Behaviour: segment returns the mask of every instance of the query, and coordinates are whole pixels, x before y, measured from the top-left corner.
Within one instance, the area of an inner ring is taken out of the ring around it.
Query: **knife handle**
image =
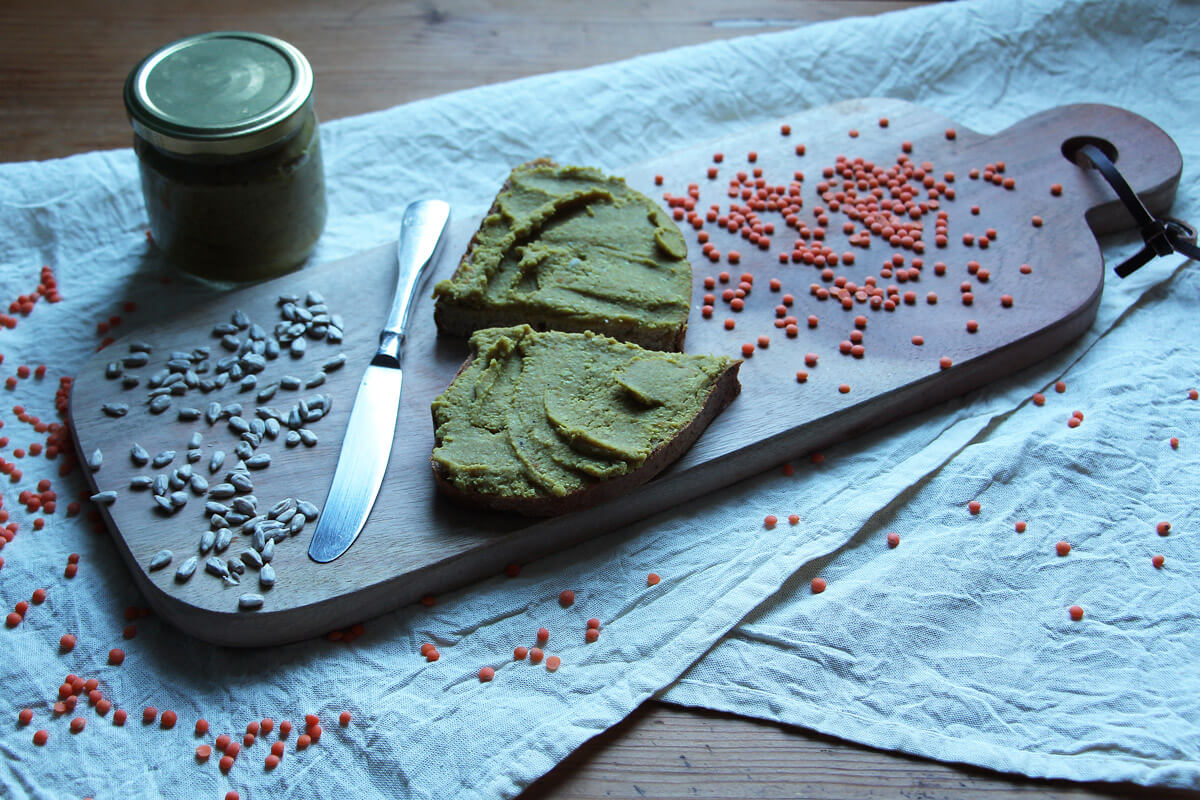
[[[402,220],[398,249],[398,274],[396,291],[388,317],[380,336],[380,347],[372,362],[388,366],[399,366],[400,354],[415,292],[429,264],[433,261],[450,213],[450,206],[442,200],[429,199],[412,202],[406,209]]]

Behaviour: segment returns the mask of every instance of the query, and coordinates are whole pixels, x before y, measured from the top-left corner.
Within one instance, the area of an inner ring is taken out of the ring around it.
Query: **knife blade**
[[[398,244],[398,268],[397,287],[390,311],[380,336],[380,345],[367,368],[358,389],[328,495],[308,550],[310,558],[319,563],[328,563],[345,553],[357,538],[369,517],[384,476],[392,448],[403,381],[401,363],[406,330],[413,297],[429,264],[433,263],[450,211],[449,205],[442,200],[420,200],[409,205],[404,212]]]

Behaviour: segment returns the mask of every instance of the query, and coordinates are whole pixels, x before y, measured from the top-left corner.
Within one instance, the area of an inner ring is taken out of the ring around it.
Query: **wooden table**
[[[515,0],[503,4],[459,1],[329,3],[321,0],[210,0],[204,4],[86,0],[7,0],[0,43],[0,160],[11,161],[52,158],[90,150],[129,146],[131,136],[119,94],[125,75],[138,58],[172,39],[208,30],[243,29],[273,34],[296,44],[311,60],[318,78],[318,113],[323,120],[358,114],[445,92],[557,70],[585,67],[667,48],[793,27],[820,20],[884,12],[921,4],[929,0],[754,0],[733,4],[711,0],[658,0],[654,2],[565,3],[552,0]],[[1045,798],[1200,798],[1200,792],[1175,792],[1135,787],[1031,780],[874,750],[792,727],[648,702],[621,724],[592,741],[527,790],[522,798],[777,797],[846,798],[905,796],[928,798],[973,798],[1015,795]]]

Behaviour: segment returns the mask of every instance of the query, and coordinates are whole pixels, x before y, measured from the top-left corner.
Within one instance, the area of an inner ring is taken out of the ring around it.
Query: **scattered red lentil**
[[[1167,521],[1162,521],[1157,524],[1156,529],[1157,533],[1162,536],[1167,536],[1171,530],[1171,523]]]
[[[259,732],[260,728],[260,723],[257,721],[252,721],[246,725],[245,733],[252,736],[256,736]]]
[[[110,650],[108,659],[110,665],[118,666],[122,664],[125,658],[125,652],[119,648],[114,648]]]
[[[1034,215],[1031,220],[1033,227],[1041,227],[1044,221],[1039,215]]]
[[[277,757],[282,758],[286,749],[286,745],[281,741],[276,741],[271,745],[270,752]]]
[[[561,658],[553,654],[546,659],[546,667],[547,671],[554,672],[561,666]]]
[[[286,739],[289,735],[292,729],[292,723],[287,720],[280,721],[279,730],[279,739]]]
[[[811,590],[813,594],[818,594],[824,592],[827,587],[827,582],[824,578],[816,577],[811,580]]]
[[[11,628],[18,626],[22,620],[21,615],[11,611],[6,618],[6,625]]]
[[[1027,523],[1024,521],[1017,521],[1015,524],[1015,529],[1017,533],[1024,533],[1027,528]]]
[[[1077,605],[1073,605],[1068,608],[1070,618],[1075,621],[1078,621],[1082,619],[1084,615],[1083,608]]]
[[[598,628],[589,627],[585,631],[585,642],[592,643],[598,640],[600,633]]]
[[[1170,446],[1174,449],[1178,449],[1179,445],[1179,439],[1176,437],[1171,437],[1169,441]]]
[[[206,744],[200,744],[195,749],[195,757],[197,761],[202,763],[207,761],[210,757],[212,753],[212,747]]]
[[[23,725],[27,725],[33,720],[33,711],[28,708],[20,710],[18,717],[19,724]]]
[[[575,598],[575,594],[572,590],[566,589],[559,594],[559,603],[564,607],[570,607],[574,602]]]
[[[143,722],[147,724],[154,722],[158,715],[157,707],[150,706],[143,709]]]
[[[47,730],[42,729],[35,732],[33,736],[33,743],[38,746],[42,746],[46,744],[49,738],[49,734]]]
[[[1160,569],[1164,566],[1165,562],[1165,558],[1162,554],[1157,554],[1152,557],[1152,563],[1154,567]]]
[[[209,724],[206,719],[201,718],[196,721],[194,731],[197,736],[205,735],[209,729]]]
[[[177,715],[175,711],[167,710],[161,714],[161,727],[164,729],[169,729],[173,728],[177,721]]]
[[[968,503],[968,508],[969,512],[973,515],[978,515],[981,510],[981,502],[973,500]]]
[[[939,365],[942,370],[947,369],[951,367],[953,363],[951,358],[947,356],[942,356],[939,360]]]
[[[550,632],[545,627],[541,627],[537,632],[536,637],[538,642],[543,644],[548,641],[550,636]]]
[[[777,515],[769,514],[764,519],[764,524],[766,528],[770,529],[775,527],[778,521]]]
[[[1063,187],[1060,183],[1055,183],[1050,186],[1050,193],[1054,196],[1060,196],[1063,192]]]
[[[661,582],[661,577],[657,574],[652,572],[647,575],[647,585],[652,586],[656,585]]]
[[[514,562],[506,565],[504,572],[507,577],[514,578],[518,576],[521,568],[520,565]]]
[[[114,725],[123,726],[127,718],[127,712],[123,709],[119,709],[114,713],[113,720]]]
[[[851,387],[847,384],[843,383],[838,386],[838,391],[843,394],[850,393]]]
[[[231,769],[234,763],[233,757],[226,755],[219,760],[219,769],[224,773],[228,773]]]
[[[529,659],[530,663],[536,665],[541,662],[544,654],[541,648],[534,647],[529,650]]]
[[[38,588],[32,593],[31,602],[36,605],[42,604],[45,600],[47,596],[46,590],[42,588]]]
[[[1188,394],[1188,398],[1192,400],[1197,400],[1200,396],[1200,392],[1193,388],[1194,389],[1189,389]]]
[[[900,542],[900,537],[898,533],[894,532],[888,533],[886,538],[887,542],[889,548],[894,548],[898,546]]]
[[[800,519],[799,515],[795,514],[791,514],[787,517],[790,525],[795,525],[799,523]]]
[[[76,644],[76,636],[69,634],[64,634],[60,639],[60,651],[67,652],[72,651]]]
[[[1068,555],[1072,549],[1070,544],[1065,541],[1059,541],[1055,547],[1057,555],[1061,557]]]
[[[478,675],[480,682],[490,682],[494,677],[495,672],[493,668],[488,666],[485,666],[479,670]]]
[[[307,734],[302,734],[297,738],[296,749],[299,750],[303,750],[307,748],[311,742],[311,737]]]
[[[69,727],[71,733],[77,734],[83,731],[86,725],[86,720],[81,717],[76,717],[71,720]]]
[[[528,648],[524,646],[519,646],[514,649],[514,660],[524,660],[529,652]]]
[[[274,728],[274,721],[269,718],[264,718],[260,724],[260,729],[262,734],[265,735],[269,734]]]

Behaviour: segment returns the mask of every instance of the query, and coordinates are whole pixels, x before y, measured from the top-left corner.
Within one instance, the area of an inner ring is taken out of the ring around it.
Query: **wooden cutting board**
[[[1079,336],[1094,319],[1103,283],[1103,259],[1094,235],[1130,225],[1129,220],[1095,170],[1082,170],[1064,156],[1064,143],[1080,136],[1102,140],[1148,206],[1159,213],[1170,206],[1181,170],[1181,155],[1167,134],[1143,118],[1105,105],[1076,105],[1046,111],[991,137],[973,133],[930,111],[896,99],[861,99],[809,111],[726,138],[614,170],[651,197],[686,194],[689,182],[698,184],[701,214],[713,203],[728,208],[729,177],[761,167],[767,183],[786,185],[803,171],[801,220],[814,228],[820,205],[828,216],[826,242],[838,253],[855,252],[855,263],[832,268],[861,286],[867,276],[917,296],[890,312],[854,301],[852,310],[810,294],[811,283],[834,288],[817,266],[781,261],[797,236],[776,213],[761,212],[776,230],[765,250],[711,223],[703,226],[723,256],[715,265],[701,252],[697,231],[683,223],[696,281],[686,351],[741,355],[743,343],[756,344],[741,371],[742,393],[674,467],[619,501],[584,512],[543,520],[457,508],[436,494],[428,460],[434,439],[429,406],[467,356],[465,341],[436,336],[427,286],[416,306],[404,364],[405,384],[389,469],[373,512],[359,540],[342,558],[323,566],[305,554],[315,525],[278,544],[274,562],[279,578],[260,611],[238,611],[237,597],[259,589],[252,570],[234,587],[199,570],[185,585],[173,581],[176,564],[195,552],[206,523],[201,496],[170,517],[156,513],[148,493],[129,490],[130,478],[179,468],[191,432],[202,432],[204,458],[193,467],[216,483],[205,467],[214,448],[232,452],[237,439],[226,423],[179,422],[177,409],[240,401],[252,417],[255,393],[192,391],[159,416],[147,412],[145,386],[127,390],[105,376],[105,364],[128,353],[130,339],[154,344],[150,364],[135,370],[145,377],[164,365],[170,351],[209,345],[215,359],[225,354],[209,331],[238,309],[268,329],[279,319],[278,295],[318,290],[346,323],[343,345],[312,341],[304,358],[269,361],[262,383],[286,374],[309,378],[325,358],[344,351],[349,362],[317,390],[282,391],[268,404],[285,409],[318,391],[333,396],[333,412],[310,426],[320,442],[288,449],[282,438],[261,444],[273,465],[252,475],[261,506],[292,496],[323,504],[359,378],[374,348],[395,284],[394,247],[383,247],[229,293],[206,307],[141,328],[94,356],[74,382],[69,412],[81,459],[99,447],[105,462],[89,479],[97,490],[116,489],[120,497],[100,510],[138,585],[159,615],[201,639],[228,645],[267,645],[318,635],[558,550],[1005,376],[1052,353]],[[926,248],[921,255],[874,238],[867,249],[848,245],[842,224],[850,220],[818,196],[818,184],[839,155],[893,166],[908,141],[913,163],[931,162],[936,181],[952,170],[955,199],[938,199],[948,218],[948,245],[934,245],[934,211],[924,216]],[[452,273],[479,219],[453,219],[434,280]],[[170,448],[180,453],[166,470],[135,467],[127,453],[135,440],[153,454]],[[918,281],[881,277],[881,266],[895,254],[925,261]],[[756,280],[737,314],[719,296],[748,271]],[[775,325],[776,307],[789,292],[800,329],[794,338]],[[867,318],[862,359],[839,352],[860,314]],[[715,313],[703,318],[704,278],[731,271],[733,283],[716,283]],[[1002,161],[1011,189],[968,175]],[[170,568],[148,572],[150,557],[164,547],[176,553]],[[963,243],[963,233],[984,235],[990,227],[997,234],[986,249]],[[104,402],[128,402],[132,411],[118,420],[101,413]],[[991,274],[986,284],[967,271],[973,259]],[[963,280],[972,282],[973,305],[961,302]],[[226,557],[248,547],[249,537],[237,536]],[[819,355],[817,367],[805,367],[806,353]],[[740,263],[729,265],[729,250],[740,250]]]

